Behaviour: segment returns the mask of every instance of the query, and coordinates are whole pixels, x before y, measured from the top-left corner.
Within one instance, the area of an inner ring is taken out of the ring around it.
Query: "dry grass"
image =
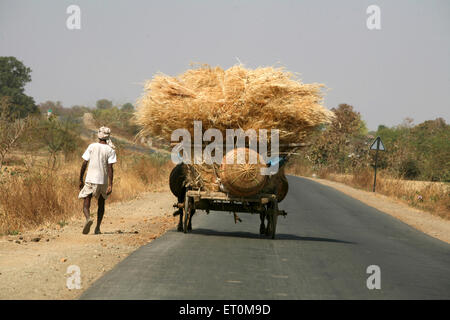
[[[111,198],[112,201],[119,201],[128,200],[143,192],[152,191],[160,191],[168,189],[168,177],[173,164],[169,161],[158,158],[150,157],[134,156],[125,161],[120,162],[117,167],[115,173],[115,179],[113,191]]]
[[[450,187],[448,184],[437,182],[413,181],[394,179],[381,173],[377,174],[376,192],[381,194],[401,200],[411,206],[433,213],[446,219],[450,219]],[[351,175],[347,175],[329,174],[327,179],[343,183],[363,189],[367,191],[372,191],[373,185],[373,170],[368,169]]]
[[[57,171],[51,171],[42,166],[32,170],[24,171],[17,169],[0,175],[0,233],[14,233],[27,229],[36,227],[45,223],[54,223],[62,221],[76,214],[81,214],[82,200],[78,199],[78,180],[81,161],[71,161],[62,165]],[[119,161],[115,166],[115,174],[113,192],[107,202],[129,200],[146,191],[162,190],[167,184],[168,177],[172,164],[168,161],[153,157],[128,154],[124,152],[118,156]],[[97,209],[93,206],[92,212]]]
[[[2,196],[0,199],[1,212],[0,221],[0,233],[12,232],[39,225],[47,221],[55,222],[64,220],[68,217],[69,213],[74,211],[77,202],[73,200],[76,196],[73,186],[77,183],[76,175],[68,176],[57,175],[54,173],[36,171],[23,174],[17,174],[2,178],[0,186],[0,192]]]
[[[295,157],[291,159],[293,160],[288,161],[286,165],[286,174],[288,174],[296,176],[310,176],[314,173],[307,159]]]
[[[333,118],[333,113],[322,106],[322,84],[303,84],[290,73],[281,68],[268,67],[251,70],[238,65],[226,70],[219,67],[214,68],[207,65],[203,65],[197,68],[188,70],[177,77],[172,77],[161,74],[155,76],[145,84],[145,92],[139,101],[136,116],[137,122],[142,128],[141,134],[161,137],[169,141],[173,131],[182,128],[188,129],[192,136],[195,120],[202,122],[203,129],[216,128],[224,135],[226,129],[254,129],[257,133],[259,129],[278,129],[280,134],[279,140],[281,144],[295,143],[301,142],[312,129],[323,123],[329,122]]]
[[[446,183],[419,181],[412,181],[392,178],[382,171],[377,173],[376,192],[399,200],[411,206],[434,214],[446,219],[450,220],[450,185]],[[352,174],[337,174],[323,168],[317,175],[321,178],[346,184],[361,189],[368,191],[372,191],[373,185],[373,169],[367,169],[361,170]],[[288,168],[288,174],[311,176],[311,171],[300,163],[292,163]]]

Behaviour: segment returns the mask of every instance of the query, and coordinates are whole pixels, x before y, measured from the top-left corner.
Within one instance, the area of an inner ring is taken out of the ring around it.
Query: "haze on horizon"
[[[107,98],[118,104],[133,102],[142,94],[142,83],[159,71],[171,75],[176,75],[186,70],[192,61],[228,68],[240,61],[249,67],[273,65],[285,66],[287,70],[300,73],[300,77],[305,83],[320,82],[331,88],[325,94],[325,104],[329,109],[343,103],[352,104],[373,131],[380,124],[391,126],[399,124],[407,117],[413,118],[415,124],[440,117],[450,121],[450,2],[443,0],[422,1],[412,0],[388,1],[384,0],[314,1],[278,1],[272,0],[256,1],[175,1],[59,0],[31,1],[0,0],[0,56],[14,56],[32,69],[32,81],[25,90],[38,103],[48,100],[61,101],[64,106],[81,105],[94,106],[98,99]],[[81,10],[81,30],[69,30],[66,26],[67,6],[77,4]],[[374,4],[381,8],[381,30],[370,30],[366,27],[367,7]]]

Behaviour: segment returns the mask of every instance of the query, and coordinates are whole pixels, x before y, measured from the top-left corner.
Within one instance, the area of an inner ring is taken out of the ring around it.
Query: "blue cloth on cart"
[[[267,165],[269,167],[276,166],[278,164],[279,167],[283,166],[286,162],[286,157],[280,156],[273,156],[275,157],[270,158]]]

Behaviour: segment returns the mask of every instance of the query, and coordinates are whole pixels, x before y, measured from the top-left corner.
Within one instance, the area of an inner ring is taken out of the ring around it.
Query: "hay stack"
[[[172,132],[177,129],[188,129],[193,137],[194,133],[194,121],[201,121],[203,132],[211,128],[219,129],[225,138],[226,129],[253,129],[258,134],[258,129],[279,129],[280,151],[289,151],[291,143],[301,143],[313,129],[321,124],[330,122],[334,114],[322,106],[322,84],[303,84],[290,73],[281,68],[265,67],[252,70],[237,65],[227,70],[217,67],[213,68],[207,65],[202,65],[175,77],[158,74],[145,84],[145,91],[137,104],[136,121],[141,127],[140,136],[149,135],[162,138],[169,142]],[[195,189],[219,191],[220,181],[231,194],[242,196],[252,195],[262,190],[268,179],[259,173],[260,166],[264,165],[262,161],[257,165],[224,164],[206,165],[189,165],[186,177],[187,185]],[[284,182],[281,176],[272,179],[269,189],[284,199],[288,187],[275,188],[274,184]]]
[[[278,129],[280,133],[280,144],[298,143],[304,140],[308,133],[320,124],[329,122],[334,114],[322,106],[321,84],[303,84],[290,73],[281,68],[265,67],[252,70],[239,65],[223,71],[219,66],[214,68],[207,65],[203,65],[197,68],[191,69],[176,77],[159,74],[145,84],[145,92],[138,102],[136,117],[137,122],[142,128],[140,135],[149,135],[161,137],[170,142],[171,132],[179,128],[187,128],[193,136],[193,124],[194,120],[202,121],[203,129],[214,128],[221,130],[224,136],[226,128],[237,129],[268,129]]]

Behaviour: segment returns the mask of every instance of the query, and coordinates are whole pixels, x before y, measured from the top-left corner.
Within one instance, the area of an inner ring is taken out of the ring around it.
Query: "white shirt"
[[[116,154],[114,150],[110,146],[106,144],[97,143],[90,144],[82,156],[83,160],[89,161],[88,169],[85,181],[90,183],[97,184],[107,184],[108,180],[107,165],[112,164],[117,162],[116,158]]]

